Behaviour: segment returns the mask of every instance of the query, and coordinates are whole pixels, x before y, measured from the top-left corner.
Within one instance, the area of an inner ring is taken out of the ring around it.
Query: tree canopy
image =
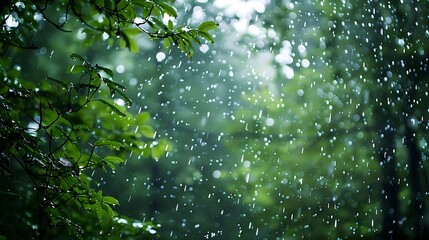
[[[12,59],[23,50],[38,49],[36,33],[50,27],[63,32],[78,32],[86,35],[83,45],[89,48],[103,40],[111,44],[118,40],[120,48],[127,48],[132,52],[139,52],[135,36],[143,32],[150,40],[163,39],[165,49],[173,44],[192,58],[195,44],[201,44],[200,38],[213,42],[213,38],[208,31],[216,28],[217,24],[212,21],[201,22],[196,28],[187,25],[178,27],[175,21],[178,15],[176,9],[167,2],[136,1],[3,1],[0,9],[2,25],[0,47],[2,56],[0,69],[2,81],[0,86],[1,100],[1,152],[2,196],[20,201],[15,204],[2,204],[4,212],[11,216],[1,220],[1,232],[9,237],[29,238],[36,235],[42,239],[58,237],[67,229],[69,234],[84,237],[104,232],[113,239],[127,235],[137,237],[155,235],[157,226],[148,221],[144,222],[119,216],[111,207],[120,204],[114,197],[105,195],[97,189],[90,170],[114,171],[117,166],[124,163],[126,154],[132,153],[157,159],[164,155],[168,147],[164,140],[156,138],[156,134],[148,121],[150,117],[148,112],[130,113],[127,109],[133,102],[126,94],[126,87],[115,80],[113,70],[99,65],[76,53],[70,54],[71,64],[62,66],[66,75],[37,77],[21,75],[21,67]],[[100,223],[93,225],[94,220]]]

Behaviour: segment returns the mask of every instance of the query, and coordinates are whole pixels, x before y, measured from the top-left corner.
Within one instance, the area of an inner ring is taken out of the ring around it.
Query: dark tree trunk
[[[159,164],[152,158],[150,158],[151,164],[150,166],[151,170],[151,181],[152,187],[151,198],[149,208],[150,208],[149,215],[149,216],[152,220],[156,218],[157,214],[159,214],[160,206],[161,192],[161,188],[162,184],[160,170]]]
[[[382,210],[382,232],[381,239],[391,239],[389,240],[401,239],[398,221],[399,217],[398,186],[398,182],[396,170],[395,147],[395,137],[394,130],[386,124],[385,124],[383,128],[379,133],[381,137],[379,151],[379,158],[381,166],[382,178],[381,206]]]
[[[427,220],[424,219],[426,210],[425,203],[425,189],[427,189],[427,174],[424,169],[422,155],[422,151],[419,147],[417,134],[419,130],[419,124],[411,122],[410,119],[413,117],[417,119],[423,118],[422,113],[426,110],[423,105],[423,109],[415,104],[417,102],[427,102],[422,97],[423,94],[419,91],[424,89],[427,73],[424,69],[419,67],[419,65],[427,61],[428,56],[416,57],[412,55],[405,59],[407,68],[403,68],[401,73],[405,76],[407,74],[406,70],[408,69],[409,73],[408,85],[405,97],[408,100],[403,111],[407,113],[403,124],[405,125],[404,144],[408,153],[409,175],[409,181],[411,192],[411,208],[410,216],[414,219],[411,219],[415,239],[427,239],[423,236],[428,236],[429,232],[427,225]],[[419,132],[425,132],[425,128],[423,130]]]
[[[415,137],[415,133],[413,129],[406,123],[405,144],[408,152],[409,160],[409,181],[411,189],[411,208],[413,212],[410,214],[414,215],[414,228],[416,239],[423,239],[423,233],[424,225],[423,227],[424,206],[422,200],[423,196],[421,190],[421,177],[419,169],[421,162],[421,157]]]

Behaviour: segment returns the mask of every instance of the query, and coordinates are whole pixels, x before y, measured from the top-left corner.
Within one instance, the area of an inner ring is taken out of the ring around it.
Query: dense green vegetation
[[[137,1],[61,1],[57,2],[5,1],[2,5],[1,58],[1,134],[2,208],[1,233],[11,238],[57,238],[64,235],[86,238],[105,235],[112,239],[125,237],[129,238],[147,236],[157,236],[156,225],[149,221],[139,221],[118,215],[111,207],[120,204],[114,197],[105,195],[91,176],[98,170],[114,171],[118,165],[125,163],[127,154],[133,153],[147,159],[159,159],[169,149],[165,140],[156,138],[154,130],[148,123],[151,114],[145,111],[134,115],[127,109],[133,102],[126,94],[126,87],[115,80],[113,70],[99,65],[76,53],[71,53],[68,68],[66,59],[61,59],[64,74],[33,74],[35,57],[21,61],[15,59],[27,55],[29,50],[47,51],[45,47],[38,46],[33,35],[54,30],[87,35],[83,43],[88,49],[102,39],[109,44],[119,40],[118,45],[133,52],[138,51],[135,35],[144,32],[151,40],[164,39],[164,47],[169,49],[171,42],[192,58],[194,43],[201,44],[200,38],[213,42],[213,37],[207,32],[218,26],[212,21],[204,22],[194,29],[188,26],[178,27],[171,22],[178,16],[176,10],[167,2]],[[171,18],[165,25],[161,19],[166,16]],[[83,24],[84,29],[79,29],[79,24]]]
[[[115,1],[75,1],[5,1],[1,3],[1,69],[0,102],[0,201],[0,238],[13,239],[202,239],[207,238],[230,239],[422,239],[429,235],[428,123],[429,86],[427,80],[429,56],[429,5],[427,1],[394,2],[388,1],[313,1],[265,0],[244,2],[239,0]]]

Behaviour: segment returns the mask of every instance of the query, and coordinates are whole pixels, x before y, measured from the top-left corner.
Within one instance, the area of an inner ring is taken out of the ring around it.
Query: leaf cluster
[[[51,77],[37,84],[24,79],[17,70],[4,61],[1,70],[3,80],[0,84],[0,144],[2,148],[0,167],[1,174],[8,177],[10,181],[20,181],[22,169],[25,173],[22,178],[32,184],[37,194],[37,200],[41,208],[49,214],[50,221],[54,224],[61,222],[70,222],[69,209],[83,209],[87,214],[97,216],[101,223],[118,215],[111,207],[120,204],[114,197],[104,195],[94,185],[93,179],[87,174],[97,170],[113,170],[125,162],[124,151],[132,151],[145,157],[152,156],[158,158],[164,154],[168,147],[158,148],[158,142],[153,139],[155,134],[148,122],[150,118],[149,113],[143,112],[133,118],[125,106],[118,106],[111,98],[122,99],[128,106],[133,103],[124,93],[125,87],[113,80],[113,70],[89,62],[79,55],[71,54],[76,63],[68,68],[71,80],[61,80]],[[100,114],[95,117],[94,112]]]
[[[210,21],[203,22],[197,28],[176,25],[177,12],[173,5],[174,1],[124,0],[92,0],[26,1],[4,1],[0,3],[0,147],[0,176],[8,180],[2,182],[0,191],[12,196],[26,195],[25,199],[31,199],[41,210],[40,218],[36,218],[33,211],[22,217],[43,239],[43,231],[49,231],[41,219],[47,218],[49,226],[74,226],[83,237],[84,232],[94,233],[107,232],[130,236],[143,236],[156,233],[154,224],[147,222],[141,222],[119,216],[112,208],[120,203],[113,197],[104,195],[92,177],[95,171],[114,171],[119,166],[126,163],[126,152],[158,160],[170,149],[170,143],[163,139],[155,139],[156,133],[150,125],[150,113],[140,112],[134,117],[128,110],[133,102],[126,94],[126,88],[115,80],[111,69],[92,63],[78,54],[70,55],[74,62],[67,69],[68,76],[59,78],[50,75],[44,79],[35,79],[30,76],[21,76],[21,66],[11,64],[13,60],[8,54],[8,49],[36,49],[33,37],[46,23],[61,31],[70,33],[75,19],[82,24],[86,47],[101,41],[119,41],[120,46],[134,52],[139,52],[136,35],[145,34],[150,40],[163,39],[165,48],[175,45],[191,58],[194,51],[193,44],[202,44],[201,38],[212,43],[214,38],[209,32],[217,27],[217,23]],[[95,226],[84,222],[92,219],[100,223]],[[0,229],[3,233],[4,222],[0,218]]]
[[[94,0],[90,1],[78,0],[64,0],[53,3],[46,1],[24,1],[19,3],[7,2],[2,4],[0,20],[4,29],[0,33],[0,49],[3,53],[11,46],[23,48],[35,48],[34,44],[26,43],[44,20],[62,31],[69,32],[66,24],[75,18],[84,24],[83,32],[86,36],[84,44],[89,46],[99,41],[108,40],[111,44],[119,39],[119,46],[128,48],[132,52],[139,52],[139,46],[136,40],[136,36],[141,33],[146,34],[149,39],[164,39],[164,47],[169,48],[172,43],[191,58],[194,52],[193,43],[201,44],[201,38],[213,43],[213,37],[208,31],[217,28],[218,24],[212,21],[203,22],[196,28],[189,26],[176,26],[177,11],[172,5],[166,1],[132,0]],[[57,9],[65,9],[58,17]],[[10,21],[17,22],[18,26],[10,25]],[[51,19],[60,18],[60,22]]]

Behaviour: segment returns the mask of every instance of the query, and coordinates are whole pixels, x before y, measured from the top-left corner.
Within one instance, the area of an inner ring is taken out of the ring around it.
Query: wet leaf
[[[82,65],[74,65],[70,66],[67,70],[67,73],[74,74],[81,73],[87,70],[87,67],[86,67]]]
[[[124,162],[125,161],[121,158],[114,156],[108,156],[103,159],[104,163],[105,163],[113,170],[117,169],[116,168],[116,164],[117,165]]]
[[[74,53],[70,55],[70,57],[71,59],[76,61],[78,60],[84,62],[86,61],[81,55]]]
[[[142,125],[148,121],[150,117],[150,113],[148,112],[142,112],[138,114],[135,118],[135,119],[137,125]]]
[[[119,201],[116,199],[110,196],[103,196],[103,202],[104,202],[108,204],[119,205]]]
[[[63,87],[67,89],[68,87],[68,85],[62,81],[55,79],[51,77],[47,77],[47,79],[55,82]]]
[[[214,41],[213,36],[209,34],[206,32],[201,31],[197,33],[199,34],[199,35],[211,43],[215,42]]]
[[[103,71],[112,78],[113,78],[113,71],[111,69],[107,68],[97,65],[96,64],[96,68],[99,70],[102,70]]]
[[[139,131],[146,137],[151,138],[153,138],[154,134],[154,131],[152,127],[148,125],[143,125],[139,127]]]
[[[157,4],[164,10],[165,14],[166,12],[169,16],[173,17],[177,17],[177,12],[175,8],[164,2],[161,2]]]
[[[124,117],[127,115],[124,113],[116,107],[110,103],[102,99],[97,100],[101,102],[104,104],[109,107],[112,111],[119,115],[119,116]]]
[[[109,88],[112,94],[118,93],[121,97],[129,106],[132,105],[132,100],[124,93],[125,87],[112,81],[105,79],[105,82]],[[122,89],[118,89],[119,86]]]
[[[120,150],[120,149],[123,145],[123,144],[116,141],[105,139],[98,139],[100,140],[96,141],[94,145],[97,146],[106,146],[112,149],[116,150]]]
[[[88,126],[83,124],[76,124],[78,125],[75,125],[72,127],[76,130],[84,130],[88,131],[90,130]]]
[[[207,33],[210,30],[216,29],[219,25],[219,24],[213,21],[206,21],[202,23],[196,28],[200,31],[205,32]]]

